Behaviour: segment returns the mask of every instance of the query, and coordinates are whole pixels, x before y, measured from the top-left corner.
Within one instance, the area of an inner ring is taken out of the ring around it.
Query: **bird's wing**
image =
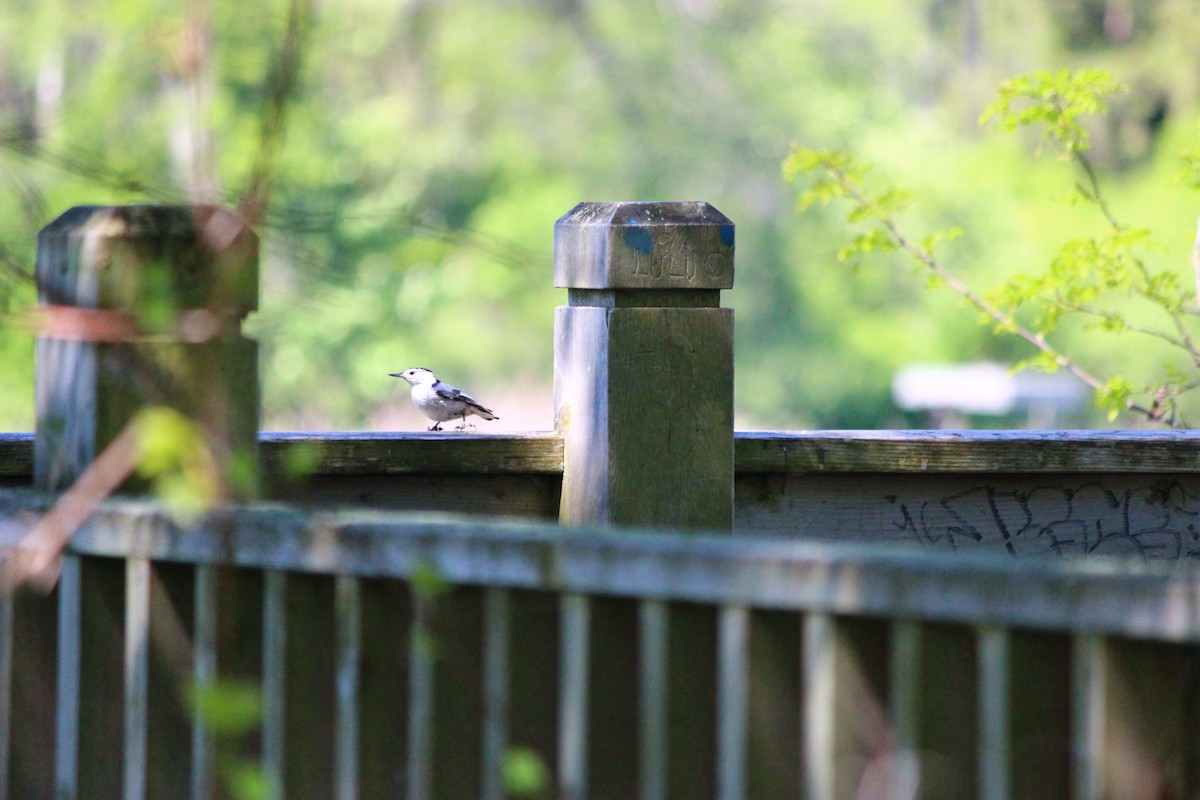
[[[470,396],[451,386],[439,381],[433,387],[436,394],[443,399],[454,400],[465,403],[477,414],[487,419],[497,419],[491,409],[487,408]]]
[[[470,400],[461,391],[454,387],[439,381],[433,385],[434,392],[440,397],[445,399]]]

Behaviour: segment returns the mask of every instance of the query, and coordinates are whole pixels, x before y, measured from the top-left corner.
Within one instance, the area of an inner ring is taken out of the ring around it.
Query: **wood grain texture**
[[[734,224],[710,204],[702,202],[586,202],[579,204],[555,223],[555,286],[580,289],[634,288],[653,289],[730,289],[734,279]]]
[[[1200,558],[1200,476],[1171,474],[949,475],[876,474],[868,475],[841,474],[819,475],[740,475],[735,486],[737,534],[801,539],[903,543],[927,550],[988,553],[1027,558],[1114,556],[1139,560],[1162,559],[1172,560]]]
[[[100,206],[71,208],[39,233],[36,269],[39,303],[47,321],[37,340],[35,486],[56,491],[66,489],[144,406],[169,406],[196,422],[207,438],[219,470],[239,497],[254,495],[253,478],[245,481],[246,467],[255,468],[259,404],[256,343],[240,335],[240,320],[258,305],[258,239],[237,216],[211,206]],[[71,316],[61,306],[93,319],[124,320],[120,331],[76,330],[62,321]]]
[[[692,529],[730,530],[732,523],[732,311],[727,309],[639,308],[612,309],[571,307],[556,311],[556,418],[565,440],[562,521],[569,524],[653,525]]]
[[[1195,590],[1200,564],[1120,559],[1059,560],[998,558],[981,553],[923,552],[905,547],[818,542],[793,542],[699,534],[684,536],[598,528],[567,530],[552,524],[374,512],[305,513],[276,506],[247,506],[183,528],[146,501],[111,500],[96,512],[72,540],[72,553],[113,558],[142,555],[158,560],[402,579],[423,564],[438,570],[449,582],[714,604],[741,603],[760,608],[868,616],[885,615],[974,625],[1091,631],[1150,639],[1200,640],[1200,599]],[[48,496],[0,490],[0,549],[11,544],[12,528],[3,522],[46,507]]]
[[[561,436],[550,432],[534,433],[491,434],[344,432],[262,432],[260,436],[260,450],[265,471],[279,475],[287,474],[289,462],[306,465],[311,473],[320,475],[441,474],[561,474],[563,466],[563,445]]]
[[[1183,431],[1049,431],[855,431],[781,432],[752,431],[735,433],[735,469],[740,474],[869,473],[1141,473],[1200,473],[1200,433]],[[337,431],[333,432],[260,432],[260,446],[265,471],[283,472],[288,449],[308,446],[315,459],[311,469],[318,474],[381,474],[411,472],[561,473],[563,465],[563,438],[554,432],[468,435]],[[32,475],[33,433],[0,433],[0,477],[28,478]]]
[[[747,432],[736,434],[736,460],[738,473],[891,472],[939,473],[972,472],[1000,473],[1111,472],[1200,472],[1200,432],[1191,431],[885,431]]]

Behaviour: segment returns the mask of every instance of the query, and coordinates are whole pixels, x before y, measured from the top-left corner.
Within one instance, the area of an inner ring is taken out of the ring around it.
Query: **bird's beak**
[[[395,377],[399,378],[404,376],[400,373],[389,373],[388,375],[391,377]]]

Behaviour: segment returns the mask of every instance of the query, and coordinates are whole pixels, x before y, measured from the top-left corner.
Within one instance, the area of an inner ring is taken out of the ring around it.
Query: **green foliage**
[[[137,439],[139,451],[136,469],[139,475],[150,480],[152,493],[174,514],[186,520],[199,515],[216,503],[222,494],[215,462],[202,433],[195,423],[174,409],[158,406],[151,406],[140,410],[132,422]]]
[[[1101,114],[1108,110],[1107,98],[1123,90],[1107,71],[1098,69],[1064,70],[1053,73],[1040,71],[1010,79],[1000,85],[997,98],[984,112],[980,120],[982,124],[994,119],[1006,130],[1011,132],[1025,126],[1043,127],[1041,144],[1061,147],[1063,157],[1070,158],[1089,149],[1091,136],[1082,121],[1083,117]]]
[[[258,763],[236,757],[231,751],[231,746],[245,736],[254,732],[260,724],[262,712],[262,694],[257,685],[236,681],[220,681],[207,686],[197,687],[191,692],[191,709],[205,724],[214,736],[217,746],[217,774],[234,800],[265,800],[269,795],[269,780]]]
[[[533,748],[521,747],[510,747],[505,754],[503,769],[505,786],[509,795],[515,799],[549,797],[551,785],[550,773],[543,758]]]
[[[830,143],[922,197],[913,207],[875,192],[865,228],[876,229],[888,213],[921,230],[966,230],[952,252],[992,282],[1013,263],[1040,263],[1058,225],[1076,220],[1036,191],[1052,172],[1029,166],[1020,152],[958,132],[962,120],[975,120],[996,77],[1050,63],[1049,77],[1012,88],[1010,113],[1027,113],[1073,58],[1081,19],[1091,20],[1099,4],[1077,0],[1022,0],[980,5],[983,48],[970,56],[966,3],[906,4],[894,0],[697,2],[494,3],[489,0],[407,3],[353,0],[345,8],[306,2],[301,53],[285,47],[293,0],[263,0],[252,13],[230,0],[182,4],[160,0],[101,0],[90,4],[10,3],[0,8],[0,308],[7,315],[0,326],[0,430],[32,428],[32,344],[17,315],[35,301],[31,278],[36,230],[72,204],[184,201],[203,194],[234,208],[266,176],[262,305],[246,328],[261,341],[265,428],[393,428],[412,422],[387,372],[419,363],[549,406],[553,307],[563,299],[551,285],[552,221],[580,200],[694,198],[710,200],[738,224],[738,278],[726,301],[737,308],[737,399],[740,424],[754,426],[872,426],[896,424],[887,396],[891,373],[905,361],[1017,356],[1016,347],[990,337],[956,308],[923,306],[907,277],[861,269],[852,285],[828,267],[845,243],[844,224],[817,201],[799,223],[774,188],[788,139]],[[1115,112],[1160,88],[1170,95],[1171,123],[1194,108],[1200,24],[1187,2],[1134,0],[1138,29],[1128,42],[1108,41],[1102,26],[1084,25],[1090,61],[1120,66],[1138,92],[1090,98],[1089,87],[1064,83],[1056,90],[1066,106],[1109,101]],[[1168,197],[1148,191],[1163,146],[1149,140],[1123,188],[1157,222],[1183,213]],[[841,254],[899,261],[875,231]],[[1084,125],[1084,113],[1074,118],[1113,161],[1126,140]],[[279,75],[288,52],[300,66],[293,83]],[[271,91],[293,86],[283,114]],[[949,246],[915,240],[918,251]]]
[[[1054,145],[1077,167],[1084,181],[1075,184],[1074,196],[1092,205],[1101,214],[1105,229],[1099,234],[1065,241],[1044,271],[1031,275],[1018,274],[988,292],[979,294],[935,255],[935,246],[962,234],[958,228],[931,234],[915,245],[898,217],[910,207],[910,194],[894,189],[873,190],[865,183],[871,167],[846,153],[796,148],[784,163],[784,177],[791,181],[804,177],[799,209],[840,199],[848,204],[847,223],[867,228],[857,233],[838,251],[839,261],[854,260],[865,254],[903,250],[928,274],[935,285],[950,287],[980,312],[980,321],[992,327],[994,333],[1016,335],[1038,350],[1035,355],[1021,359],[1013,369],[1067,370],[1095,390],[1097,404],[1112,421],[1120,411],[1132,411],[1151,421],[1183,424],[1177,399],[1200,384],[1167,359],[1152,384],[1139,388],[1124,374],[1101,379],[1048,339],[1066,319],[1082,319],[1083,330],[1112,334],[1142,333],[1184,354],[1193,368],[1200,368],[1200,350],[1194,342],[1187,317],[1197,312],[1193,287],[1185,287],[1176,265],[1151,268],[1148,257],[1164,249],[1154,243],[1149,228],[1124,224],[1112,212],[1088,153],[1090,141],[1085,119],[1108,109],[1105,99],[1120,89],[1107,71],[1093,70],[1041,72],[1008,80],[1000,86],[998,99],[985,111],[981,121],[997,120],[1007,132],[1031,125],[1041,130],[1041,146]],[[1138,302],[1167,326],[1160,329],[1144,322]],[[1186,169],[1194,169],[1195,155],[1184,154]]]
[[[224,681],[197,688],[192,692],[191,701],[192,709],[217,737],[234,737],[251,732],[257,728],[262,716],[262,694],[257,685],[242,682]]]

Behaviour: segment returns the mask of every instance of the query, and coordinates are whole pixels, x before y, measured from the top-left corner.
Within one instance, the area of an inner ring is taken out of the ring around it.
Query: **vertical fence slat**
[[[509,590],[497,587],[489,587],[485,595],[484,622],[484,691],[481,792],[483,800],[504,800],[506,795],[504,779],[504,761],[508,743],[508,723],[510,671],[509,666],[510,657],[511,603]]]
[[[559,792],[563,800],[584,800],[587,792],[587,718],[590,605],[588,598],[582,595],[570,594],[562,597],[561,625],[559,754]]]
[[[335,790],[337,800],[356,800],[358,796],[358,782],[359,722],[358,703],[361,656],[361,596],[359,579],[347,576],[339,576],[336,581],[335,594],[337,635],[336,694],[336,717]]]
[[[639,772],[640,800],[665,800],[667,791],[668,666],[667,662],[669,623],[668,603],[658,600],[645,600],[639,604],[639,652],[640,656],[639,685],[639,735],[640,757]]]
[[[12,692],[12,675],[14,636],[14,591],[0,589],[0,800],[8,800],[10,779],[11,719],[14,698]]]
[[[1104,739],[1106,720],[1105,685],[1107,674],[1103,637],[1092,634],[1078,634],[1073,639],[1071,687],[1072,697],[1072,727],[1073,797],[1077,800],[1101,800],[1104,783]]]
[[[748,704],[748,683],[749,609],[742,605],[722,606],[719,613],[718,648],[719,658],[717,700],[717,797],[721,800],[741,800],[745,796]]]
[[[63,555],[61,561],[61,573],[59,583],[56,723],[55,728],[55,783],[57,800],[76,800],[78,793],[78,754],[79,732],[81,643],[81,597],[82,585],[81,562],[79,556]]]
[[[409,699],[407,764],[408,768],[407,800],[427,800],[431,795],[435,685],[432,632],[429,622],[429,601],[418,594],[415,598],[413,628],[410,638]]]
[[[891,646],[889,663],[890,687],[888,702],[893,737],[894,781],[898,786],[917,788],[921,779],[920,736],[922,657],[922,629],[919,622],[912,620],[896,620],[891,627]]]
[[[193,675],[195,692],[202,694],[212,689],[217,680],[217,567],[205,564],[194,567],[194,620]],[[192,714],[192,763],[191,786],[192,800],[209,800],[215,795],[214,743],[212,733],[203,714],[197,712]]]
[[[1008,630],[988,627],[978,631],[978,676],[979,750],[978,755],[979,797],[983,800],[1007,800],[1011,797],[1010,680],[1010,636]]]
[[[283,780],[285,767],[287,631],[287,574],[279,570],[267,570],[264,578],[263,619],[263,711],[262,760],[269,798],[279,800],[284,796]]]
[[[802,668],[806,693],[803,726],[804,767],[802,779],[805,797],[811,800],[834,800],[834,757],[836,665],[833,621],[830,615],[822,613],[809,613],[803,617]]]
[[[911,620],[897,620],[892,625],[892,645],[890,657],[891,691],[889,698],[889,711],[897,754],[914,755],[919,746],[918,732],[921,643],[921,628],[918,622]]]
[[[123,795],[126,800],[142,800],[146,795],[147,782],[146,778],[148,743],[150,592],[151,567],[149,559],[137,557],[126,560],[124,671],[124,724]]]

